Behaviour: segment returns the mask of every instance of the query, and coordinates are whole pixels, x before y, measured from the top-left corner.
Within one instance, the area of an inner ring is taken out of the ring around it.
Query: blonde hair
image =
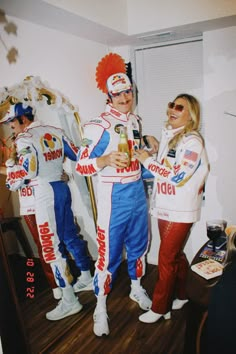
[[[174,102],[179,98],[186,100],[191,120],[188,121],[184,128],[179,134],[175,135],[173,139],[169,141],[169,149],[175,148],[177,144],[181,139],[184,135],[192,131],[197,131],[199,130],[200,122],[200,105],[198,101],[194,96],[184,93],[177,95],[174,101]],[[165,125],[168,126],[168,123]]]
[[[233,260],[236,259],[236,231],[234,231],[228,236],[227,245],[227,249],[226,256],[224,264],[225,267],[231,263],[232,263]]]

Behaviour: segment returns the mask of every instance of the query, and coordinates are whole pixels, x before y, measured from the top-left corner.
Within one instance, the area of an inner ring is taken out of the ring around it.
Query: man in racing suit
[[[150,308],[151,301],[140,283],[141,278],[145,272],[145,256],[148,245],[148,218],[147,203],[141,173],[140,163],[135,159],[131,158],[130,166],[128,167],[126,153],[118,152],[119,136],[119,130],[122,125],[127,128],[128,141],[131,153],[140,143],[140,129],[139,118],[131,112],[133,101],[132,85],[127,75],[123,73],[116,73],[107,79],[109,102],[106,107],[106,111],[96,118],[84,125],[84,144],[79,153],[76,168],[77,173],[85,176],[98,174],[97,199],[98,216],[97,221],[97,234],[98,256],[95,268],[94,285],[95,294],[97,298],[97,304],[94,314],[94,332],[96,336],[109,335],[109,330],[107,318],[106,299],[108,294],[111,290],[118,268],[122,260],[122,253],[124,245],[127,253],[128,272],[131,280],[131,287],[130,298],[138,303],[141,308],[146,310]]]
[[[17,190],[28,183],[28,181],[34,179],[35,205],[35,212],[39,236],[43,255],[45,262],[50,264],[57,284],[62,290],[62,299],[55,309],[46,314],[46,318],[50,320],[58,320],[79,312],[82,308],[67,277],[67,263],[60,250],[60,242],[63,241],[67,249],[73,256],[77,266],[91,277],[90,270],[90,260],[86,251],[86,243],[77,237],[77,231],[71,208],[71,195],[68,185],[61,180],[61,176],[63,171],[63,162],[66,156],[75,161],[78,150],[69,140],[61,129],[50,126],[43,126],[38,121],[34,122],[34,117],[31,106],[25,108],[21,102],[11,106],[7,113],[0,122],[9,123],[16,136],[17,161],[11,160],[7,160],[7,185],[10,190]]]

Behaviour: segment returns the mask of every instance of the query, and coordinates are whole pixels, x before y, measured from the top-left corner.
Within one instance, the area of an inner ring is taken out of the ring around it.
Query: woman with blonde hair
[[[158,276],[153,295],[151,309],[139,317],[140,322],[151,323],[158,321],[161,317],[170,318],[170,309],[179,309],[188,301],[186,297],[186,281],[189,265],[183,250],[189,235],[192,226],[200,217],[201,205],[203,189],[208,171],[208,162],[203,139],[198,131],[200,123],[200,110],[199,103],[195,97],[185,93],[177,96],[173,102],[169,102],[167,112],[168,119],[162,133],[157,159],[149,155],[148,151],[138,150],[136,154],[137,159],[155,176],[151,209],[151,214],[157,218],[161,242],[159,250],[158,271]]]

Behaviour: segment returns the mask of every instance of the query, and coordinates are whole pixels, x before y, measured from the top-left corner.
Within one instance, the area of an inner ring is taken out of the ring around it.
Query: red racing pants
[[[159,251],[158,272],[158,276],[153,295],[152,304],[152,311],[161,314],[166,314],[171,308],[173,300],[175,296],[180,299],[186,299],[186,282],[189,265],[187,258],[183,251],[183,249],[189,236],[192,223],[183,223],[171,222],[159,219],[158,224],[161,241]]]

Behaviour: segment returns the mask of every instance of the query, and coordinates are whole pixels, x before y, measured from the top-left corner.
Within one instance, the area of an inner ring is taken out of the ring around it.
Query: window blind
[[[185,42],[161,45],[144,48],[138,48],[134,50],[135,68],[135,82],[137,86],[137,103],[136,112],[143,120],[143,133],[156,136],[159,140],[162,126],[166,120],[167,102],[172,101],[179,93],[186,93],[194,95],[200,102],[202,109],[203,91],[203,65],[202,40],[199,38]],[[204,129],[203,112],[201,112],[201,132],[204,136]]]

